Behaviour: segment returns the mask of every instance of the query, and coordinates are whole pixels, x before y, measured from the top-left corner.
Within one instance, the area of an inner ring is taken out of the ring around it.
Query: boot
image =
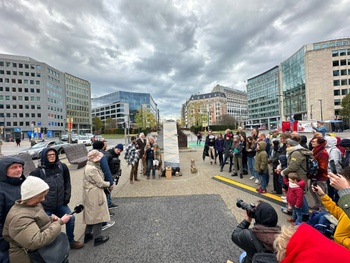
[[[94,246],[96,246],[106,243],[109,239],[109,237],[107,236],[101,236],[95,239],[94,240]]]
[[[89,241],[93,239],[93,234],[89,233],[91,234],[85,234],[84,238],[84,242],[85,244],[89,242]]]

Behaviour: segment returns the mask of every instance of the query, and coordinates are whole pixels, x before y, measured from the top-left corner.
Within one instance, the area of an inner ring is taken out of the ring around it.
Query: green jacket
[[[350,219],[350,188],[346,188],[346,189],[339,190],[338,193],[340,197],[340,199],[338,201],[338,206],[343,209],[343,210]]]
[[[268,171],[268,156],[266,150],[265,152],[266,147],[266,143],[265,141],[261,141],[257,143],[260,145],[260,150],[256,152],[255,158],[254,169],[257,172],[263,171],[265,173],[269,172]]]

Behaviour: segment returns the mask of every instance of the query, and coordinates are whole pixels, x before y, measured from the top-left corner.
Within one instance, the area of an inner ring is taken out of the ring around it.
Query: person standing
[[[223,161],[224,144],[225,140],[224,141],[223,137],[221,133],[219,133],[216,140],[215,141],[215,147],[217,154],[218,158],[219,156],[219,162],[221,168]]]
[[[233,172],[232,171],[233,160],[232,141],[232,137],[227,135],[225,137],[223,149],[224,149],[224,159],[221,166],[220,171],[221,172],[223,172],[223,169],[228,159],[229,161],[229,173]]]
[[[9,244],[3,237],[3,229],[6,217],[9,211],[15,202],[17,200],[21,198],[20,191],[20,185],[24,182],[25,178],[23,171],[24,161],[18,158],[14,157],[5,157],[0,159],[0,217],[0,262],[7,263],[9,262]]]
[[[131,137],[131,141],[127,146],[125,150],[124,158],[129,166],[130,165],[131,165],[130,176],[130,184],[133,184],[134,181],[140,181],[137,177],[136,163],[138,162],[139,158],[139,153],[136,147],[136,138],[137,137],[133,136]]]
[[[150,179],[150,174],[152,169],[152,178],[155,179],[155,174],[156,170],[159,166],[161,161],[161,158],[160,149],[158,145],[155,141],[153,137],[149,136],[151,137],[148,137],[148,142],[146,146],[146,155],[147,171],[146,176],[147,174],[147,179]]]
[[[110,215],[109,213],[106,195],[104,193],[104,189],[109,187],[110,183],[104,180],[104,174],[101,168],[100,164],[103,154],[97,150],[91,150],[88,154],[88,161],[84,171],[83,186],[83,198],[84,202],[83,219],[83,223],[86,224],[84,239],[84,243],[88,243],[90,240],[94,239],[94,246],[97,246],[107,242],[110,238],[107,236],[102,236],[102,223],[110,221]]]
[[[214,160],[215,164],[216,164],[215,157],[216,152],[215,149],[215,137],[212,132],[212,130],[209,130],[209,132],[206,138],[205,145],[208,149],[208,154],[211,161],[210,162],[212,165]]]
[[[202,139],[202,135],[200,131],[198,131],[196,135],[197,139],[197,145],[199,145],[200,147]]]
[[[141,161],[141,173],[142,175],[146,175],[146,159],[145,152],[146,142],[147,144],[144,133],[140,133],[139,137],[136,142],[139,153],[139,158]],[[137,166],[138,167],[138,163]],[[138,168],[136,169],[138,170]]]
[[[239,172],[239,175],[242,180],[243,176],[243,162],[242,164],[243,152],[244,148],[242,140],[244,140],[244,137],[241,135],[234,135],[233,147],[234,167],[235,171],[233,175],[232,173],[232,176],[237,176]]]
[[[322,121],[317,121],[316,126],[313,124],[311,125],[314,131],[315,130],[316,132],[320,132],[322,135],[322,137],[325,137],[327,130],[324,125],[324,122]]]
[[[266,191],[268,172],[268,167],[267,169],[268,162],[268,158],[266,150],[266,142],[264,141],[259,141],[257,144],[256,149],[255,162],[254,166],[254,170],[258,173],[260,177],[261,187],[256,189],[258,193],[263,193],[261,194],[268,192]]]
[[[45,148],[41,153],[41,165],[30,173],[31,176],[39,177],[43,180],[48,184],[50,188],[47,194],[45,199],[42,204],[46,213],[50,216],[53,214],[59,217],[66,215],[64,214],[69,214],[72,212],[68,206],[71,196],[71,188],[70,173],[68,168],[66,164],[62,163],[59,159],[57,150],[50,148]],[[66,231],[67,235],[70,245],[71,249],[80,249],[85,245],[81,242],[75,241],[74,238],[75,218],[73,215],[66,226]]]
[[[19,146],[20,146],[21,140],[19,136],[17,136],[16,139],[16,145]]]

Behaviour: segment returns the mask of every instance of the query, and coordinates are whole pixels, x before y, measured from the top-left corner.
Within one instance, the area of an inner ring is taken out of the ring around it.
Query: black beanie
[[[100,150],[104,147],[104,143],[101,141],[96,141],[94,142],[93,143],[93,149]]]
[[[263,225],[267,227],[274,227],[277,225],[278,221],[278,217],[277,213],[273,207],[268,203],[262,202],[257,207],[255,213],[255,224],[258,224]]]

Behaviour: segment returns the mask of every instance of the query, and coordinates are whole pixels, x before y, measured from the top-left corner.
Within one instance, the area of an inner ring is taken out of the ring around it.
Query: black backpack
[[[305,156],[306,162],[306,169],[304,169],[301,165],[301,167],[306,173],[308,179],[315,179],[317,173],[319,169],[319,165],[317,160],[312,156],[302,154]]]

